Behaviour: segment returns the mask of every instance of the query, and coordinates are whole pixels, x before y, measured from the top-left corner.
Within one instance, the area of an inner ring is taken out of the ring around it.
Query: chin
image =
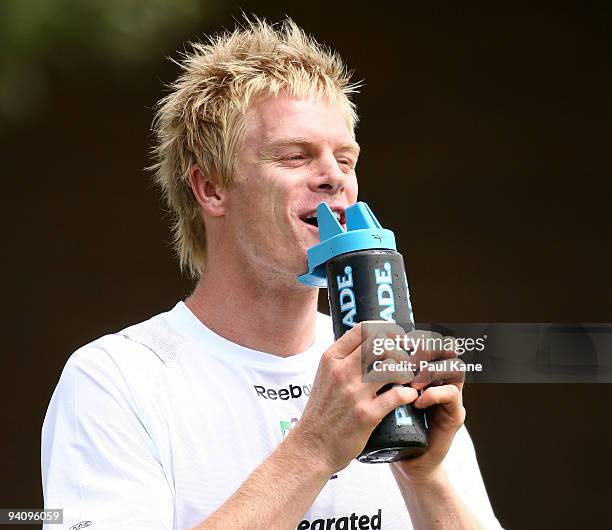
[[[284,262],[285,268],[296,282],[304,286],[297,278],[299,276],[308,272],[307,246],[303,246],[294,253],[286,253],[284,256]]]

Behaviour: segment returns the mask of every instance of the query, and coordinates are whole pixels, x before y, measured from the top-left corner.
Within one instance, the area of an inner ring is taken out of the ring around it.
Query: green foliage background
[[[97,61],[103,67],[122,68],[157,59],[175,39],[177,35],[196,28],[203,19],[214,12],[217,6],[215,0],[1,0],[0,5],[0,119],[17,119],[34,110],[44,95],[49,75],[58,70],[74,69],[84,62]]]

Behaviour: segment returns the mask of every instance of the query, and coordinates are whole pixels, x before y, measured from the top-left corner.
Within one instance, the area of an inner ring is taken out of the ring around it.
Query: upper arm
[[[167,471],[163,469],[157,450],[144,421],[142,411],[124,375],[104,349],[96,347],[85,347],[74,354],[67,363],[50,402],[42,429],[42,473],[45,508],[63,508],[65,528],[82,521],[92,521],[92,528],[151,528],[156,530],[173,529],[174,497]]]

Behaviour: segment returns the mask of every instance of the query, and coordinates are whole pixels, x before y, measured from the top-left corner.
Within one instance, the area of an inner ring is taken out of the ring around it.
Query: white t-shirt
[[[307,401],[321,355],[333,341],[331,318],[317,314],[316,341],[307,351],[285,358],[245,348],[216,335],[194,316],[182,301],[171,310],[120,332],[99,338],[77,350],[68,360],[50,403],[42,430],[42,473],[45,508],[63,508],[64,528],[90,521],[89,529],[128,529],[181,530],[193,527],[215,511],[268,456],[300,417]],[[297,528],[301,530],[412,529],[407,509],[387,464],[363,464],[355,460],[327,482]],[[490,506],[467,430],[461,427],[444,462],[448,476],[460,496],[486,528],[500,528]],[[43,526],[48,530],[59,529],[59,525]]]

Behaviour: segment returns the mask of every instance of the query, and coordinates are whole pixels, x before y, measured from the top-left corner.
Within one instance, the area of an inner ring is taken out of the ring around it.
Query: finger
[[[411,356],[404,350],[400,349],[385,349],[380,353],[372,353],[371,349],[364,343],[361,347],[361,362],[364,372],[369,372],[375,365],[379,361],[383,361],[388,364],[390,362],[400,365],[411,366],[410,370],[415,372],[418,366],[413,360]]]
[[[363,323],[362,334],[366,336],[361,347],[361,368],[365,376],[377,365],[389,372],[386,366],[380,366],[383,361],[385,365],[389,365],[388,359],[395,361],[398,365],[406,365],[410,362],[411,358],[407,352],[402,349],[398,339],[404,333],[403,328],[396,324],[383,321],[369,321]],[[413,377],[401,376],[401,382],[409,382]],[[383,380],[389,382],[388,377]],[[396,371],[402,370],[401,366]],[[408,368],[413,371],[415,368]],[[406,366],[402,369],[407,370]],[[376,376],[376,373],[371,374]]]
[[[364,344],[363,350],[366,357],[372,362],[377,358],[383,357],[396,351],[403,352],[399,343],[399,341],[403,333],[403,328],[396,324],[384,321],[363,321],[362,333],[364,336],[363,344]]]
[[[383,386],[391,384],[408,384],[414,379],[414,365],[410,363],[411,357],[407,352],[397,346],[396,338],[404,333],[403,328],[395,323],[391,323],[384,321],[363,321],[362,326],[362,345],[353,351],[344,361],[361,367],[362,381],[363,385],[359,390],[359,394],[374,396]]]
[[[453,384],[461,387],[465,380],[465,363],[460,359],[453,359],[427,363],[425,366],[421,365],[419,371],[412,382],[412,386],[418,390],[428,386],[448,384]]]
[[[364,339],[361,328],[361,324],[358,324],[349,331],[343,335],[327,350],[327,354],[331,357],[337,359],[341,359],[345,358],[357,350],[358,350]]]
[[[376,391],[386,384],[408,384],[412,382],[414,378],[414,373],[410,368],[404,369],[404,365],[397,363],[393,358],[388,358],[375,361],[369,370],[364,371],[362,380],[368,387],[368,391]]]
[[[381,419],[389,413],[401,405],[412,403],[417,399],[418,393],[412,387],[399,386],[395,386],[381,394],[375,398],[374,402],[377,412]]]
[[[360,322],[365,325],[363,330],[368,333],[383,335],[393,338],[404,335],[406,333],[405,329],[395,322],[392,322],[384,320],[365,320]]]
[[[444,386],[431,387],[427,388],[417,399],[414,403],[415,407],[420,409],[429,407],[433,405],[441,405],[445,407],[450,414],[458,411],[463,408],[461,391],[456,385],[442,385]]]
[[[457,354],[452,350],[430,350],[421,348],[417,348],[412,354],[413,360],[415,362],[419,365],[423,362],[434,362],[438,360],[443,360],[457,358]]]

